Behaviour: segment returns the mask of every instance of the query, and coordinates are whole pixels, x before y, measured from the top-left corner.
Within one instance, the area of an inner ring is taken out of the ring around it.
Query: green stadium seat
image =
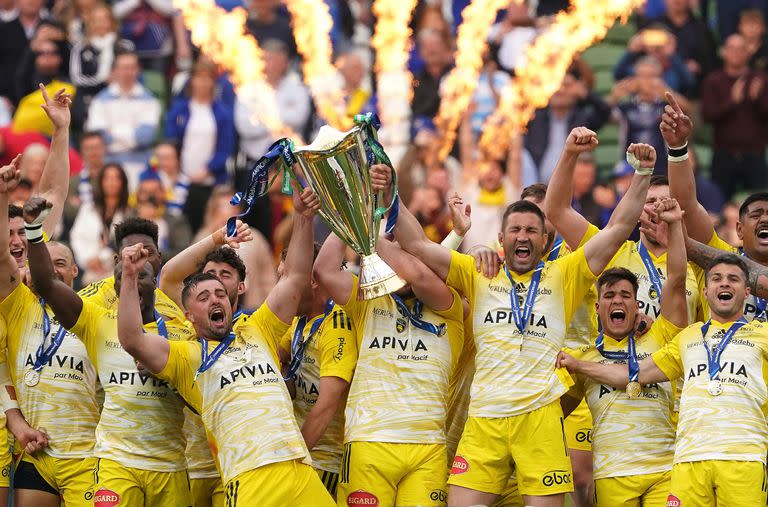
[[[630,38],[637,32],[635,24],[631,18],[625,25],[617,21],[609,30],[604,40],[606,42],[625,47]]]
[[[626,51],[625,47],[611,44],[601,43],[586,50],[583,54],[583,58],[595,71],[607,69],[612,71],[615,65],[624,53]]]
[[[594,91],[604,98],[608,97],[613,86],[614,82],[612,69],[595,70],[595,82]]]
[[[604,126],[598,133],[600,145],[617,146],[619,138],[619,128],[616,124],[610,123]]]
[[[142,74],[142,81],[145,87],[156,96],[163,106],[167,106],[168,95],[166,79],[161,72],[149,70],[145,70]]]

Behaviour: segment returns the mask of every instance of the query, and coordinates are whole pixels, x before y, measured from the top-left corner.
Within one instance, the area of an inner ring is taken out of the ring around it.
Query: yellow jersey
[[[35,363],[36,353],[43,340],[43,310],[37,296],[24,283],[20,283],[0,304],[0,312],[7,325],[8,366],[15,386],[21,411],[30,425],[35,428],[44,428],[49,436],[49,445],[42,451],[56,458],[81,458],[93,456],[95,431],[100,417],[96,394],[97,372],[89,358],[83,343],[67,331],[59,348],[40,371],[39,383],[30,387],[24,383],[24,371]],[[61,328],[50,308],[46,308],[51,325],[46,347]]]
[[[706,335],[706,344],[702,336],[703,323],[699,322],[687,327],[663,348],[653,354],[653,360],[669,379],[684,378],[681,398],[674,463],[710,460],[743,461],[760,461],[765,463],[768,428],[766,421],[768,398],[768,327],[763,323],[754,320],[739,329],[721,355],[719,377],[722,384],[722,393],[715,397],[708,392],[709,376],[706,346],[716,347],[732,323],[723,324],[712,320]]]
[[[445,334],[440,336],[418,328],[400,313],[394,299],[389,295],[366,301],[357,301],[358,281],[355,277],[352,297],[343,307],[352,320],[357,336],[358,362],[349,393],[345,413],[345,443],[354,441],[373,442],[446,444],[445,426],[451,376],[458,363],[464,340],[462,302],[458,294],[452,289],[454,300],[450,309],[437,311],[424,307],[421,320],[436,326],[445,325]],[[412,309],[415,300],[409,300],[404,303]]]
[[[202,361],[202,343],[198,341],[171,341],[168,363],[157,376],[174,384],[187,402],[201,415],[225,484],[240,474],[268,464],[298,459],[312,462],[294,417],[290,396],[280,373],[278,354],[279,340],[288,328],[265,304],[235,327],[235,339],[210,367],[195,378]],[[220,343],[208,341],[208,351],[211,355]]]
[[[118,300],[118,295],[115,290],[115,281],[113,276],[90,284],[79,291],[78,294],[83,300],[88,300],[101,306],[109,310],[117,310]],[[181,309],[166,295],[159,288],[155,288],[155,307],[158,312],[168,320],[176,320],[180,322],[186,321],[186,317]]]
[[[305,346],[302,360],[295,379],[296,393],[293,403],[297,423],[301,427],[317,401],[319,394],[321,377],[337,377],[351,383],[357,357],[356,341],[352,321],[340,306],[336,305],[318,328],[314,337]],[[323,435],[310,452],[314,468],[336,473],[340,470],[343,445],[344,414],[342,408],[334,416]],[[283,349],[290,351],[298,319],[294,319],[293,324],[283,338]],[[306,342],[312,326],[323,315],[321,314],[306,322],[302,335],[302,343]]]
[[[515,416],[533,411],[559,399],[573,382],[566,370],[555,368],[557,354],[563,348],[568,324],[596,278],[589,268],[582,248],[544,265],[536,299],[523,336],[514,323],[510,299],[512,285],[503,267],[494,278],[489,279],[476,272],[474,260],[471,256],[451,252],[452,257],[447,283],[466,295],[470,301],[476,350],[475,363],[476,370],[471,391],[469,416],[495,418]],[[511,273],[516,285],[518,300],[526,296],[533,271],[521,275]]]
[[[187,469],[184,452],[185,443],[179,432],[184,422],[183,401],[168,383],[151,375],[139,372],[135,359],[122,349],[118,338],[117,321],[117,312],[84,299],[82,311],[71,331],[82,340],[104,388],[105,398],[101,416],[96,431],[95,457],[109,459],[128,467],[160,472],[174,472]],[[166,321],[168,340],[175,341],[189,339],[194,335],[185,324],[177,321]],[[159,333],[156,321],[143,326],[147,332]]]
[[[645,385],[640,396],[635,399],[628,398],[625,390],[619,390],[578,374],[572,391],[577,398],[585,396],[593,419],[592,446],[595,479],[656,473],[671,470],[673,461],[675,437],[675,427],[672,414],[674,409],[674,386],[669,382]],[[642,360],[661,348],[681,330],[661,315],[645,335],[634,339],[638,360]],[[578,359],[606,364],[618,363],[626,365],[626,361],[605,358],[596,346],[592,345],[568,352]],[[604,335],[604,351],[627,351],[627,339],[619,341]]]

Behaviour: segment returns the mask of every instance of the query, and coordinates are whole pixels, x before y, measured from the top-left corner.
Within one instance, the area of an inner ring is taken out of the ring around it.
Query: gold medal
[[[24,382],[27,386],[32,387],[36,386],[39,382],[40,378],[40,373],[32,368],[30,366],[24,373]]]
[[[640,383],[636,381],[630,381],[627,385],[626,389],[626,393],[628,398],[633,399],[639,397],[642,391],[642,387]]]

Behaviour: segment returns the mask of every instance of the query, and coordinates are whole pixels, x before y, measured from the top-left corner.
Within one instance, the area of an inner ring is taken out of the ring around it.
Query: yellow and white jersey
[[[655,320],[661,315],[661,309],[660,298],[651,281],[639,251],[639,242],[626,241],[619,249],[606,268],[621,267],[626,268],[637,277],[639,286],[637,296],[639,311]],[[704,317],[704,299],[701,293],[704,282],[703,273],[694,263],[688,263],[686,283],[686,295],[688,310],[688,322],[694,322]],[[649,250],[647,251],[659,275],[662,285],[667,275],[667,252],[657,257]],[[590,225],[582,243],[587,241],[598,233],[599,229],[594,225]]]
[[[675,435],[675,427],[672,416],[674,405],[674,388],[670,381],[643,386],[642,394],[636,399],[628,398],[625,390],[618,390],[595,381],[591,378],[578,375],[572,392],[578,397],[585,396],[593,419],[592,448],[594,459],[594,479],[656,473],[671,470],[673,462]],[[647,333],[635,340],[638,360],[642,360],[661,348],[681,330],[661,315]],[[569,352],[575,357],[582,360],[606,364],[619,363],[625,365],[626,361],[608,359],[593,345]],[[604,351],[627,351],[627,339],[617,341],[606,335],[604,341]]]
[[[530,412],[560,398],[573,382],[566,370],[555,368],[556,356],[564,345],[567,324],[596,278],[590,270],[582,249],[544,265],[536,299],[523,337],[514,322],[510,299],[512,285],[503,268],[490,280],[475,270],[474,258],[453,252],[447,283],[467,296],[472,308],[474,337],[477,351],[475,358],[476,371],[471,391],[469,416],[494,418],[514,416]],[[525,298],[533,275],[533,270],[523,275],[511,274],[517,285],[517,299]]]
[[[90,284],[79,291],[78,294],[83,300],[88,300],[101,306],[109,310],[117,311],[118,300],[118,296],[115,290],[115,282],[114,277],[109,277],[104,279]],[[176,320],[183,323],[186,319],[183,311],[166,295],[159,288],[155,288],[155,307],[158,312],[168,320]]]
[[[93,456],[109,459],[128,467],[161,472],[174,472],[186,469],[185,446],[180,430],[184,422],[183,408],[184,402],[167,382],[138,371],[136,361],[120,345],[117,328],[117,312],[83,299],[83,310],[71,331],[82,340],[99,376],[105,392],[105,400],[100,420],[96,429],[96,444]],[[168,339],[172,341],[189,340],[194,335],[185,324],[177,321],[166,321]],[[143,325],[147,332],[158,334],[157,322]]]
[[[202,417],[225,484],[240,474],[268,464],[298,459],[312,462],[294,417],[291,400],[280,372],[277,353],[280,339],[290,325],[281,321],[265,304],[235,327],[236,339],[209,369],[194,378],[201,363],[202,345],[200,341],[171,341],[168,363],[157,376],[174,384],[185,399]],[[209,355],[220,344],[211,340],[208,344]]]
[[[185,452],[188,474],[190,479],[202,479],[219,477],[219,473],[209,443],[202,418],[186,407],[184,409],[184,419],[183,432],[186,442],[186,448]]]
[[[681,399],[674,463],[709,460],[754,461],[765,462],[768,433],[766,422],[768,395],[768,327],[763,323],[754,320],[739,329],[723,352],[720,361],[720,378],[723,391],[719,396],[712,396],[708,391],[709,378],[707,354],[701,331],[703,323],[696,323],[686,328],[663,348],[653,354],[653,360],[669,379],[682,377],[684,381]],[[732,323],[722,324],[713,320],[707,332],[707,344],[712,348],[724,335]]]
[[[436,326],[446,325],[446,333],[441,336],[419,329],[400,313],[393,298],[386,296],[367,301],[356,301],[358,282],[356,277],[352,294],[344,308],[351,318],[356,329],[359,356],[345,411],[345,443],[354,441],[373,442],[445,444],[446,416],[451,376],[458,362],[464,340],[462,302],[458,294],[453,290],[454,304],[446,311],[434,311],[424,307],[421,319]],[[415,300],[404,301],[412,309]]]
[[[85,346],[71,333],[67,333],[57,351],[41,370],[39,381],[35,386],[27,386],[24,382],[24,371],[34,365],[37,350],[43,341],[43,311],[38,298],[26,285],[20,283],[0,304],[0,312],[7,326],[8,365],[14,382],[20,408],[29,424],[35,428],[44,428],[49,436],[49,445],[42,451],[56,458],[81,458],[93,456],[95,431],[100,417],[96,394],[97,372],[87,354]],[[46,340],[46,347],[61,328],[49,307],[47,311],[51,324],[49,336]]]
[[[301,365],[296,373],[296,393],[293,404],[297,423],[301,427],[317,401],[319,394],[321,377],[338,377],[350,384],[357,359],[356,339],[351,320],[340,306],[336,305],[317,330],[315,335],[305,347]],[[343,450],[344,406],[342,401],[341,407],[330,422],[325,432],[310,452],[313,466],[317,469],[337,473],[340,469]],[[298,319],[294,319],[292,326],[284,336],[283,349],[290,350]],[[323,317],[322,313],[306,323],[302,335],[302,343],[306,341],[314,322]]]

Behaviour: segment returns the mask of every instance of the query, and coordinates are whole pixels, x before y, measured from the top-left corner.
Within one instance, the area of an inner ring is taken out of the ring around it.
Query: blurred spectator
[[[141,68],[166,74],[173,50],[173,34],[171,24],[171,17],[175,10],[172,0],[116,0],[112,5],[114,15],[120,22],[120,37],[132,42],[140,61]]]
[[[39,184],[49,153],[49,148],[45,145],[38,143],[33,143],[26,147],[23,153],[20,165],[21,178],[27,181],[30,185],[32,192],[37,193]]]
[[[7,20],[0,21],[0,96],[4,96],[17,103],[20,98],[16,93],[15,73],[24,54],[38,26],[47,15],[47,11],[43,8],[44,0],[16,0],[14,10],[6,13]]]
[[[139,81],[140,68],[137,54],[129,52],[116,53],[109,86],[97,94],[90,103],[85,130],[100,132],[105,140],[110,158],[122,164],[133,187],[137,181],[139,172],[143,169],[149,157],[149,150],[156,133],[160,117],[160,103]]]
[[[613,87],[609,101],[614,107],[614,114],[620,125],[623,139],[620,140],[620,153],[624,152],[631,143],[646,143],[652,145],[656,150],[657,154],[665,154],[666,146],[659,130],[659,126],[666,102],[663,94],[668,90],[667,84],[661,78],[661,65],[654,56],[646,56],[637,61],[635,65],[634,76],[618,82]],[[657,156],[655,174],[667,174],[667,160],[665,156]],[[687,101],[681,96],[676,95],[685,111],[689,109]]]
[[[375,112],[375,99],[370,91],[364,85],[363,81],[367,71],[365,64],[362,59],[357,53],[351,51],[344,54],[337,59],[336,65],[343,79],[343,91],[347,107],[346,114],[351,117],[357,114],[371,112]]]
[[[19,103],[13,118],[12,127],[15,132],[36,132],[50,137],[53,132],[53,125],[45,112],[40,106],[44,102],[41,90],[37,86],[33,91],[24,96]],[[35,77],[39,79],[38,83],[43,83],[49,96],[53,95],[62,88],[69,94],[74,96],[76,91],[72,84],[59,78],[59,73],[61,58],[56,45],[52,42],[47,41],[40,44],[35,61],[36,72]]]
[[[501,89],[510,81],[509,75],[504,72],[498,70],[496,63],[490,56],[490,52],[486,49],[483,54],[483,67],[479,76],[476,90],[473,99],[474,108],[471,117],[471,127],[475,138],[478,138],[482,132],[484,122],[495,110],[499,102]]]
[[[765,150],[768,139],[768,90],[766,86],[767,74],[749,69],[748,64],[749,57],[744,37],[735,33],[726,40],[722,50],[723,68],[708,75],[703,84],[701,105],[703,118],[714,126],[714,149],[711,167],[712,180],[719,185],[728,200],[739,188],[753,192],[766,187],[768,183]]]
[[[33,194],[32,184],[27,179],[21,178],[16,188],[9,196],[9,203],[22,207],[32,196]]]
[[[10,124],[12,120],[13,112],[13,106],[10,101],[10,100],[4,97],[0,96],[0,127],[4,127]]]
[[[597,173],[597,165],[592,153],[586,152],[580,154],[577,160],[573,175],[573,194],[572,207],[583,216],[591,223],[598,226],[601,224],[602,207],[595,201],[593,194],[593,190],[595,186]]]
[[[351,40],[354,34],[354,18],[349,6],[348,1],[342,0],[324,0],[328,7],[331,16],[333,20],[332,28],[329,35],[331,39],[334,52],[336,54],[347,52],[351,49],[352,42]]]
[[[68,81],[69,59],[69,45],[66,39],[66,32],[60,24],[46,18],[38,26],[28,48],[24,53],[15,70],[16,97],[19,101],[25,96],[36,91],[40,82],[47,83],[52,79],[57,78],[63,81]]]
[[[280,9],[280,0],[249,0],[248,5],[247,29],[257,40],[262,47],[269,40],[276,40],[281,42],[284,46],[289,59],[296,59],[298,55],[288,12],[284,9]]]
[[[171,106],[166,118],[165,137],[176,142],[180,149],[181,169],[190,182],[188,204],[185,213],[193,230],[197,230],[202,224],[206,201],[214,185],[227,183],[226,163],[234,151],[234,126],[231,112],[222,102],[214,100],[215,87],[217,76],[216,66],[210,62],[200,61],[194,67],[188,86],[187,96],[177,98]]]
[[[663,80],[675,91],[687,95],[694,89],[695,80],[682,58],[677,54],[677,43],[675,38],[664,25],[655,25],[639,32],[630,39],[627,51],[616,64],[614,71],[614,80],[619,81],[634,74],[635,63],[644,56],[654,56],[661,64]]]
[[[438,4],[426,1],[419,1],[414,10],[411,23],[410,22],[411,33],[417,36],[412,38],[412,43],[409,52],[408,70],[414,75],[420,74],[426,68],[421,49],[421,41],[418,36],[422,31],[432,31],[437,32],[442,40],[447,41],[451,40],[453,33],[450,26],[444,16],[440,5]]]
[[[171,213],[166,204],[167,193],[157,172],[149,168],[140,174],[138,190],[137,188],[136,196],[135,212],[139,217],[154,221],[158,225],[159,233],[159,248],[165,260],[169,259],[191,244],[192,232],[187,220],[183,215]]]
[[[102,5],[102,0],[69,0],[65,2],[56,2],[56,4],[64,4],[56,17],[63,22],[64,26],[67,31],[70,43],[74,45],[80,43],[86,38],[87,34],[86,24],[93,8]]]
[[[450,69],[453,63],[452,59],[453,43],[436,30],[429,29],[418,32],[419,53],[424,62],[424,70],[414,75],[412,100],[411,105],[413,117],[422,116],[433,118],[437,113],[440,105],[439,86],[443,77]]]
[[[753,9],[742,11],[739,20],[738,32],[745,38],[748,53],[750,57],[749,63],[751,68],[765,72],[768,68],[768,42],[766,39],[765,20],[761,11]]]
[[[77,262],[83,271],[83,285],[110,276],[114,267],[114,241],[112,224],[120,223],[127,215],[129,194],[128,183],[125,171],[118,164],[107,164],[102,171],[97,186],[94,190],[94,203],[82,203],[70,233],[70,243]]]
[[[676,38],[677,53],[683,60],[690,73],[694,76],[697,84],[717,65],[716,44],[714,38],[705,21],[695,16],[690,6],[690,0],[665,0],[666,13],[663,17],[651,20],[651,24],[659,23],[665,26]]]
[[[693,167],[696,186],[696,196],[698,201],[712,216],[720,213],[726,201],[722,191],[716,184],[699,170],[699,159],[696,151],[691,145],[691,141],[689,141],[689,158]]]
[[[611,182],[607,185],[597,185],[593,190],[593,199],[597,205],[601,208],[601,215],[598,227],[604,227],[608,222],[616,206],[629,187],[633,178],[635,170],[629,163],[622,159],[616,163],[611,172]]]
[[[12,159],[17,155],[23,152],[26,147],[33,143],[39,143],[49,147],[50,140],[41,134],[34,132],[18,133],[12,131],[11,127],[4,127],[0,129],[0,166],[9,164]],[[70,174],[78,172],[83,163],[78,153],[75,149],[70,147],[69,152]]]
[[[80,206],[84,203],[93,203],[93,190],[97,185],[106,162],[106,145],[101,135],[97,132],[86,132],[80,138],[80,148],[83,160],[82,167],[79,173],[70,177],[68,194],[63,216],[63,228],[66,235],[73,224]]]
[[[511,1],[507,7],[505,16],[500,22],[493,25],[489,33],[489,42],[492,48],[496,48],[496,57],[501,68],[512,73],[516,67],[525,65],[526,60],[525,51],[537,34],[534,24],[534,20],[530,17],[527,2]]]
[[[189,179],[181,172],[178,148],[173,142],[164,141],[157,144],[155,147],[153,156],[150,162],[150,168],[158,173],[166,190],[166,196],[165,200],[166,206],[171,214],[181,215],[186,204],[189,190]]]
[[[91,101],[94,96],[107,86],[114,59],[114,48],[117,36],[115,22],[110,9],[105,4],[97,4],[90,8],[85,16],[85,36],[75,43],[70,53],[69,74],[73,84],[77,87],[77,94],[73,103],[73,120],[76,126],[81,126],[85,121],[85,116]]]
[[[560,88],[551,98],[548,107],[536,111],[535,115],[528,125],[528,131],[525,137],[525,148],[530,154],[538,174],[537,182],[547,182],[553,173],[568,134],[575,126],[584,126],[596,132],[610,119],[610,107],[601,97],[590,91],[577,73],[572,68],[564,78]]]
[[[716,232],[720,238],[736,248],[741,247],[741,241],[738,236],[737,232],[739,219],[739,204],[738,204],[730,200],[723,208],[720,214],[718,222],[716,226]]]
[[[710,17],[717,20],[717,24],[720,40],[724,41],[738,30],[738,26],[740,13],[746,10],[758,10],[762,11],[764,16],[768,13],[768,0],[719,0],[713,2],[717,10]],[[705,19],[709,14],[709,2],[705,1],[701,1],[701,6]]]
[[[246,308],[257,308],[265,299],[267,294],[276,282],[275,259],[268,243],[263,235],[256,230],[252,229],[253,241],[241,244],[237,252],[248,267],[246,281],[246,294],[242,306]],[[228,218],[241,212],[237,207],[233,207],[229,202],[233,192],[230,187],[218,187],[213,190],[206,209],[204,224],[195,236],[193,242],[199,241],[225,225]]]
[[[220,101],[227,106],[234,115],[235,91],[229,73],[223,71],[217,65],[217,76],[214,96],[214,100]],[[171,86],[171,91],[173,99],[183,96],[188,88],[192,70],[191,63],[189,69],[177,72],[173,78]],[[203,54],[199,54],[197,62],[206,62],[212,65],[216,65],[215,61]]]
[[[411,199],[407,205],[422,226],[426,235],[434,242],[440,242],[451,230],[450,218],[446,210],[446,195],[436,188],[431,186],[423,186],[415,189]]]

